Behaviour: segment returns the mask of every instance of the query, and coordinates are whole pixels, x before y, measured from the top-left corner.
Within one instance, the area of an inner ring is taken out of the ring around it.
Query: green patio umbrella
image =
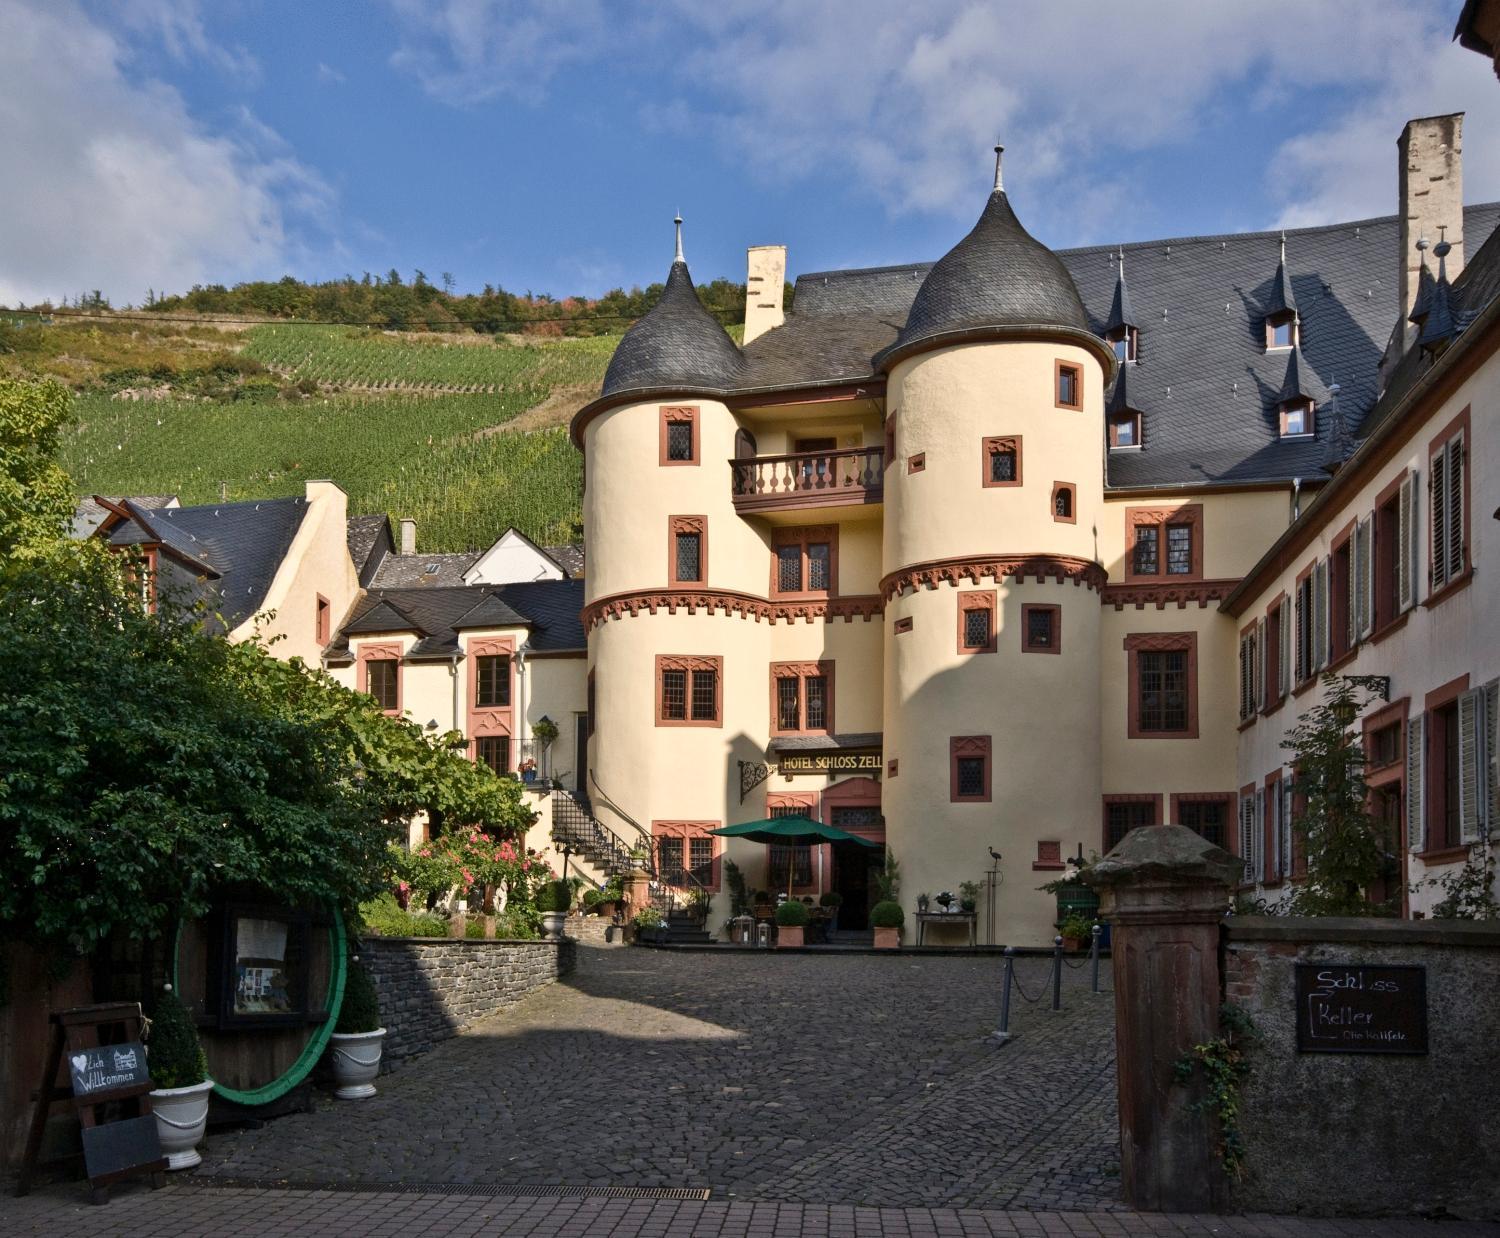
[[[850,842],[877,849],[881,845],[837,827],[817,821],[805,816],[798,815],[763,819],[719,828],[711,831],[714,835],[741,838],[770,845],[811,846],[826,843]],[[788,865],[788,895],[790,899],[792,882],[792,866]]]

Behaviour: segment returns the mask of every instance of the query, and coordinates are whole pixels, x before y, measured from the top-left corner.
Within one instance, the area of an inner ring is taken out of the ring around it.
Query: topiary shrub
[[[570,882],[563,880],[553,880],[544,884],[537,893],[535,903],[537,910],[543,912],[567,912],[571,906],[573,894],[573,888]]]
[[[827,891],[820,896],[819,902],[822,907],[833,908],[837,908],[841,906],[843,902],[842,895],[835,891]]]
[[[584,891],[582,898],[582,902],[583,906],[586,911],[591,911],[598,905],[601,900],[601,895],[599,891],[594,889],[589,889]]]
[[[159,1090],[187,1087],[204,1082],[207,1078],[207,1061],[190,1014],[169,985],[157,1003],[155,1014],[151,1021],[147,1058],[152,1081]]]
[[[358,1034],[376,1031],[381,1027],[377,992],[365,969],[356,961],[351,961],[346,976],[343,998],[335,1031],[341,1034]]]
[[[899,929],[904,927],[904,911],[898,902],[887,900],[878,903],[872,908],[870,916],[872,926],[878,928],[894,928]]]
[[[808,908],[800,902],[793,900],[788,900],[777,908],[775,915],[776,922],[779,926],[790,927],[801,927],[808,924],[810,917]]]

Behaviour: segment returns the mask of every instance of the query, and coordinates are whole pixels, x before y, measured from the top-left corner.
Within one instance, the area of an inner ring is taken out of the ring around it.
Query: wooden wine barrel
[[[258,1107],[278,1100],[305,1080],[324,1052],[337,1021],[347,974],[346,930],[337,907],[290,906],[254,892],[237,891],[217,901],[207,916],[179,923],[170,966],[174,987],[195,1018],[217,1097],[241,1106]]]

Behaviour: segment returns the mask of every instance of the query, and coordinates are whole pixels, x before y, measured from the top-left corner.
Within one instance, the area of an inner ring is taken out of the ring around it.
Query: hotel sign
[[[809,775],[834,775],[854,773],[879,773],[883,770],[882,751],[851,752],[850,751],[787,751],[778,754],[778,771],[782,776]]]

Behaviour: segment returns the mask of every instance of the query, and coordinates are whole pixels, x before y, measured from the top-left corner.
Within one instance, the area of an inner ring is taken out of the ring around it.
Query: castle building
[[[1491,530],[1500,375],[1500,205],[1462,206],[1460,115],[1413,121],[1402,136],[1400,215],[1282,233],[1183,238],[1053,253],[1026,232],[1003,186],[998,149],[994,186],[974,228],[936,263],[802,275],[784,308],[785,250],[750,249],[744,342],[737,345],[697,300],[679,239],[661,301],[622,338],[598,396],[573,419],[572,437],[585,456],[587,807],[599,828],[628,842],[646,833],[685,894],[706,886],[716,929],[729,912],[721,863],[732,858],[753,888],[843,895],[842,927],[863,928],[882,851],[848,844],[793,850],[721,838],[719,826],[802,812],[884,846],[899,864],[901,903],[998,874],[979,916],[996,941],[1035,944],[1053,935],[1053,899],[1037,891],[1075,855],[1108,851],[1133,827],[1177,821],[1245,857],[1246,892],[1273,899],[1302,873],[1291,839],[1298,790],[1281,742],[1330,670],[1388,676],[1390,701],[1368,721],[1374,805],[1388,821],[1403,890],[1485,850],[1495,820],[1495,689],[1500,647],[1483,616],[1500,614],[1500,540]],[[1401,898],[1408,914],[1425,914],[1438,895],[1426,887]]]

